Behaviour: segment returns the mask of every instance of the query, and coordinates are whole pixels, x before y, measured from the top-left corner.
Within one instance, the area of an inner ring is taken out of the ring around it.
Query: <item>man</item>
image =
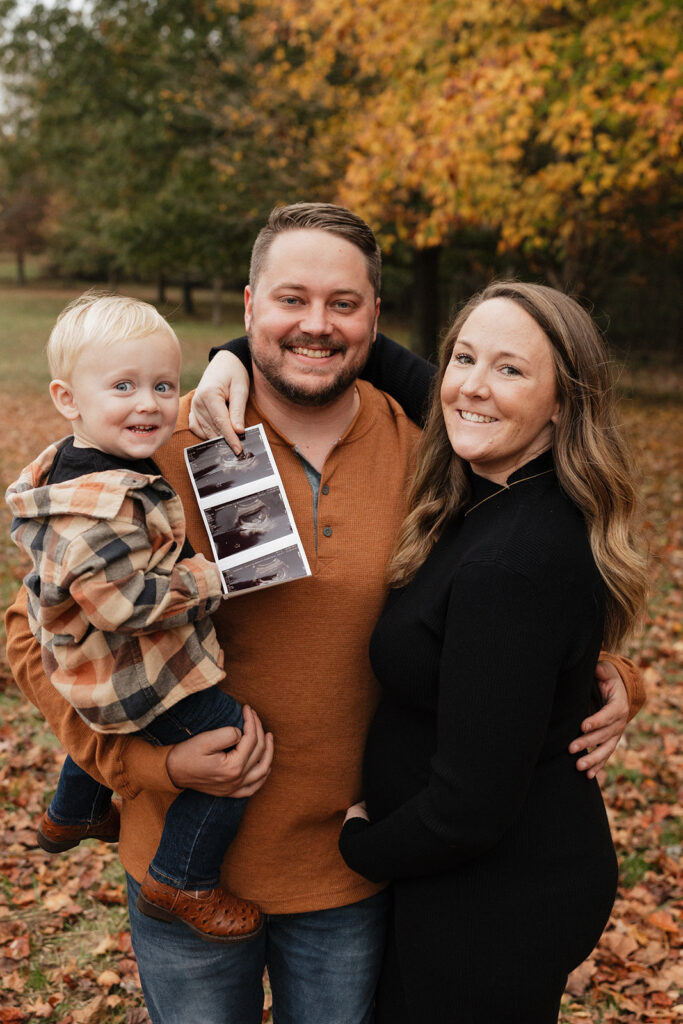
[[[359,378],[377,332],[381,257],[371,229],[348,210],[324,204],[300,204],[273,211],[254,248],[249,286],[245,290],[245,319],[253,362],[253,387],[246,413],[247,426],[263,421],[311,565],[312,577],[239,597],[223,605],[214,620],[226,658],[227,687],[246,707],[244,735],[232,752],[223,751],[235,738],[229,729],[203,734],[174,747],[154,750],[139,741],[95,737],[50,691],[25,626],[22,599],[8,612],[8,650],[19,685],[42,710],[72,757],[123,795],[120,855],[130,877],[131,929],[148,1006],[154,1024],[254,1024],[261,1020],[263,967],[268,965],[276,1021],[283,1024],[360,1024],[371,1021],[373,993],[382,953],[387,893],[347,869],[336,843],[346,808],[362,797],[360,767],[366,731],[378,695],[368,656],[368,639],[385,597],[384,569],[403,513],[404,495],[419,431],[395,402]],[[234,946],[209,945],[173,925],[144,918],[134,909],[137,892],[175,788],[195,788],[220,795],[253,796],[224,866],[224,878],[234,893],[259,903],[267,916],[261,936]],[[208,554],[206,534],[182,464],[183,448],[197,441],[188,428],[189,399],[185,399],[174,438],[156,455],[159,466],[184,499],[190,543]],[[586,764],[593,771],[624,726],[610,705],[592,720],[600,727],[576,743],[598,745]],[[265,734],[251,707],[263,718]]]

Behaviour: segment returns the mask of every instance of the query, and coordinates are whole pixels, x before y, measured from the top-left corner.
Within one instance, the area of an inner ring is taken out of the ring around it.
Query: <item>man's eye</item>
[[[299,304],[301,300],[297,297],[291,296],[286,296],[281,298],[281,303],[288,306],[295,306]]]

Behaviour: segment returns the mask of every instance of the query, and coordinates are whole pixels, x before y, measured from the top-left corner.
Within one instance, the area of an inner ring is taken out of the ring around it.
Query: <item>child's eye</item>
[[[159,382],[155,387],[155,391],[162,393],[167,393],[171,391],[173,387],[170,382]]]
[[[127,392],[131,390],[132,386],[131,382],[126,381],[117,382],[114,386],[114,389],[121,392]]]

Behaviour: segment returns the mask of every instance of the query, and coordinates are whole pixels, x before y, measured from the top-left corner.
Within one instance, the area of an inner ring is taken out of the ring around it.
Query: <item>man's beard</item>
[[[361,360],[355,361],[341,369],[336,377],[327,385],[317,390],[309,390],[289,381],[272,362],[263,360],[256,355],[252,341],[252,333],[250,330],[248,334],[252,361],[269,385],[282,396],[294,404],[311,407],[321,407],[330,403],[354,385],[368,358],[373,339],[369,338],[368,348]],[[287,344],[280,348],[309,347],[312,341],[305,336],[295,336],[287,339]],[[340,346],[328,345],[333,350],[341,350]],[[315,374],[311,373],[311,379],[315,379]]]

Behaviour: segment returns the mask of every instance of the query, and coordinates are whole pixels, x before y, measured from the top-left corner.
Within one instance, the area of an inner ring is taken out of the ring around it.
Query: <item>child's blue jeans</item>
[[[168,810],[160,843],[148,871],[159,881],[181,889],[196,890],[213,888],[219,884],[220,867],[226,850],[236,834],[247,799],[219,798],[188,789],[178,796]],[[181,742],[198,733],[228,726],[243,728],[242,708],[233,698],[214,686],[189,696],[158,717],[136,735],[157,745],[166,745]],[[107,815],[113,791],[96,782],[68,756],[61,772],[56,792],[48,811],[50,818],[58,824],[67,825],[89,824]]]

